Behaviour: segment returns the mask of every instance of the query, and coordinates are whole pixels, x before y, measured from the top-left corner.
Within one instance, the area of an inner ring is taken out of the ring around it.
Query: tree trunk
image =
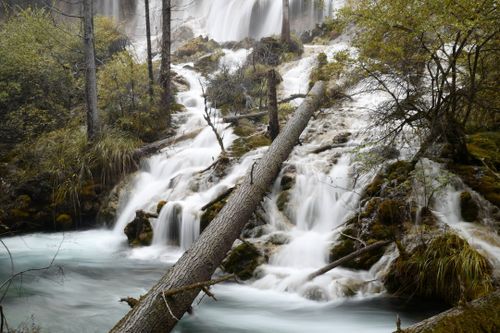
[[[100,130],[99,117],[97,105],[97,94],[96,71],[93,24],[93,11],[92,0],[83,0],[83,12],[84,34],[85,73],[85,89],[86,97],[87,119],[87,132],[88,140],[91,141],[95,140],[99,136]]]
[[[279,172],[281,165],[288,157],[313,113],[320,106],[320,101],[324,93],[324,82],[317,82],[309,95],[297,110],[294,116],[287,124],[282,132],[271,145],[260,161],[254,164],[242,183],[230,196],[226,204],[221,211],[200,236],[196,242],[183,255],[179,260],[141,300],[111,331],[112,333],[123,332],[170,332],[178,321],[189,308],[201,289],[199,288],[191,290],[165,298],[163,292],[204,281],[208,281],[227,253],[265,194]]]
[[[283,0],[283,6],[282,4],[283,9],[282,22],[281,41],[288,44],[291,42],[290,27],[289,13],[290,14],[289,0]]]
[[[162,92],[160,106],[161,110],[165,113],[167,120],[167,125],[171,126],[171,117],[170,104],[172,100],[171,91],[171,77],[170,73],[171,61],[171,0],[162,0],[162,37],[161,64],[160,81]]]
[[[149,90],[150,100],[153,101],[154,96],[154,92],[153,88],[154,84],[154,77],[152,59],[151,33],[150,24],[150,17],[149,0],[145,0],[145,14],[146,26],[147,48],[147,62],[148,66],[149,84]]]
[[[272,141],[278,136],[279,132],[278,108],[277,103],[277,98],[276,87],[277,83],[275,70],[271,69],[268,73],[268,101],[269,123],[269,131]]]
[[[333,262],[314,272],[309,275],[307,279],[308,281],[312,280],[318,276],[322,275],[339,266],[366,253],[390,244],[393,241],[380,241],[362,248],[347,255]]]

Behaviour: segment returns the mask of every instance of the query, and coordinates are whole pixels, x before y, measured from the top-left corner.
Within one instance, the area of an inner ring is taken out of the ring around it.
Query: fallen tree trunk
[[[200,236],[197,240],[168,271],[148,292],[132,310],[111,329],[111,333],[124,332],[134,333],[143,332],[170,332],[177,322],[190,307],[193,301],[200,292],[201,288],[192,289],[167,297],[163,297],[163,292],[209,280],[226,255],[248,221],[279,172],[281,165],[288,157],[313,113],[319,106],[324,93],[324,82],[317,82],[304,102],[300,105],[295,114],[271,145],[260,161],[255,162],[241,184],[230,196],[226,204],[221,211]]]
[[[235,188],[236,187],[232,187],[227,189],[219,195],[214,199],[209,202],[202,207],[201,210],[204,211],[230,194]]]
[[[200,133],[202,129],[201,129],[175,136],[170,136],[164,139],[153,142],[135,150],[133,155],[135,160],[139,160],[142,158],[156,153],[162,149],[168,146],[194,137]]]
[[[322,275],[335,268],[370,251],[380,248],[387,245],[393,241],[380,241],[362,248],[350,254],[335,261],[316,271],[310,274],[307,279],[308,281],[312,280],[318,276]]]
[[[237,120],[246,119],[253,119],[262,117],[268,114],[268,111],[260,111],[258,112],[254,112],[240,115],[230,116],[223,117],[223,121],[229,123],[233,123],[239,121]],[[284,99],[277,102],[278,106],[280,104],[284,104],[296,99],[301,98],[305,98],[308,96],[305,94],[294,94],[289,97]],[[263,110],[267,110],[267,106],[260,109]]]
[[[244,114],[243,115],[231,116],[223,117],[223,122],[229,123],[233,123],[239,121],[237,120],[246,119],[250,119],[259,118],[264,116],[268,114],[268,112],[266,111],[261,111],[263,112],[259,112]]]
[[[421,333],[444,332],[496,332],[500,327],[500,290],[497,290],[486,296],[473,301],[463,306],[459,306],[451,309],[404,329],[394,332],[409,333]]]

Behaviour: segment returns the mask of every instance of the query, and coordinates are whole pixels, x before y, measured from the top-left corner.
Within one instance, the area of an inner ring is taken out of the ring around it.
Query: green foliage
[[[69,115],[68,110],[72,105],[72,97],[77,94],[75,81],[72,72],[73,68],[68,59],[73,59],[77,50],[67,49],[67,45],[73,45],[73,37],[63,32],[66,27],[62,28],[55,26],[48,13],[42,10],[31,10],[27,9],[10,18],[4,23],[0,25],[0,108],[2,112],[0,120],[1,141],[14,143],[29,137],[36,136],[44,130],[53,129],[67,121]]]
[[[467,137],[467,146],[472,156],[477,159],[482,161],[491,169],[496,171],[500,171],[500,131],[494,132],[486,132],[476,133]]]
[[[327,82],[333,80],[338,80],[345,72],[346,68],[350,61],[350,57],[348,51],[340,51],[335,54],[332,62],[328,62],[326,54],[320,53],[317,58],[317,66],[311,72],[310,77],[309,88],[312,88],[317,81],[323,81]]]
[[[147,68],[147,63],[140,64],[128,51],[125,51],[114,54],[110,61],[101,67],[98,73],[98,79],[99,107],[102,113],[102,117],[109,126],[113,126],[136,137],[148,142],[156,140],[166,128],[166,122],[161,120],[165,118],[155,106],[155,99],[151,100],[149,93],[149,80]],[[155,96],[159,96],[160,88],[156,83],[154,86]]]
[[[85,130],[79,126],[68,126],[68,127],[41,135],[30,147],[22,145],[16,148],[15,153],[17,161],[18,169],[14,177],[19,181],[27,181],[32,178],[36,178],[43,174],[45,178],[49,179],[53,189],[53,204],[58,205],[68,202],[78,203],[83,189],[88,182],[92,182],[95,176],[101,177],[102,184],[106,184],[127,172],[133,167],[133,152],[137,145],[137,141],[127,137],[120,133],[112,130],[105,131],[102,137],[94,145],[88,145]]]
[[[429,244],[419,246],[406,258],[401,256],[393,263],[385,283],[389,291],[407,295],[442,299],[450,304],[455,304],[461,301],[469,301],[485,295],[493,290],[492,279],[492,269],[490,263],[464,240],[455,233],[447,232],[432,239]]]
[[[353,2],[342,11],[340,17],[345,22],[355,22],[360,32],[356,36],[353,43],[359,50],[358,64],[360,69],[373,79],[371,88],[387,92],[391,100],[380,103],[375,119],[376,124],[384,125],[393,136],[399,134],[408,125],[417,130],[426,132],[433,141],[439,139],[454,145],[454,160],[463,161],[467,159],[467,150],[464,144],[463,128],[472,127],[492,128],[498,121],[498,91],[495,87],[499,76],[498,66],[493,66],[498,60],[498,48],[497,5],[495,0],[480,1],[458,0],[454,1],[418,0],[362,0]]]
[[[120,31],[119,27],[113,19],[103,16],[96,16],[94,19],[95,50],[96,57],[99,64],[105,63],[111,59],[115,53],[126,51],[125,48],[128,43],[128,38]]]

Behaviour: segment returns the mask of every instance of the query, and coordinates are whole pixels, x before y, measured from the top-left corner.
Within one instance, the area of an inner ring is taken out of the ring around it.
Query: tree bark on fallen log
[[[240,115],[223,117],[223,121],[229,123],[233,123],[239,121],[237,120],[246,119],[250,119],[259,118],[264,116],[268,114],[268,111],[260,111],[258,112],[254,112]],[[277,102],[278,105],[281,104],[287,103],[293,100],[300,98],[305,98],[308,96],[305,94],[294,94],[289,97],[284,99]],[[266,110],[267,108],[265,107],[260,110]]]
[[[202,207],[201,210],[204,211],[230,194],[235,188],[236,187],[232,187],[227,189],[219,195],[214,199],[209,202]]]
[[[257,112],[240,115],[235,116],[231,116],[223,117],[223,122],[229,123],[233,123],[239,121],[237,120],[246,119],[250,119],[259,118],[264,116],[268,114],[268,111],[263,111],[261,112]]]
[[[181,318],[189,308],[201,289],[201,287],[170,296],[167,303],[162,295],[165,291],[190,285],[200,282],[209,280],[228,252],[236,239],[278,174],[282,163],[287,159],[312,115],[319,107],[324,94],[325,87],[323,82],[317,82],[306,99],[298,108],[295,114],[271,145],[260,161],[255,163],[240,185],[229,197],[227,203],[196,241],[168,271],[148,292],[133,309],[112,328],[110,332],[114,333],[163,332],[170,332],[177,323],[177,318]]]
[[[136,161],[148,156],[156,153],[162,149],[170,145],[192,138],[199,134],[201,131],[201,129],[190,132],[182,134],[175,136],[170,136],[164,139],[153,142],[135,150],[133,156]]]
[[[396,331],[395,333],[421,333],[444,332],[496,332],[500,327],[500,290],[497,290],[486,296],[473,301],[465,305],[456,307],[441,313],[409,327],[405,329]]]
[[[308,281],[312,280],[317,277],[324,274],[333,269],[341,265],[366,253],[390,244],[393,241],[380,241],[362,248],[325,266],[322,268],[310,274],[307,279]]]

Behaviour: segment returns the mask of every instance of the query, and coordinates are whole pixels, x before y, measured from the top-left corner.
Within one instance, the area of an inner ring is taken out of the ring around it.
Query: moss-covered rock
[[[218,201],[215,202],[205,209],[200,219],[200,232],[203,232],[205,229],[209,224],[217,215],[222,209],[226,203],[228,198],[231,192],[227,192],[224,196],[220,197]]]
[[[467,191],[465,191],[460,194],[460,203],[461,215],[464,221],[471,222],[473,222],[477,220],[479,212],[479,207],[475,200],[472,197],[471,193]]]
[[[483,162],[487,165],[492,169],[496,171],[500,171],[500,131],[494,132],[484,132],[476,133],[467,137],[467,147],[470,154],[475,158]]]
[[[245,242],[232,249],[230,253],[227,258],[223,261],[222,265],[225,271],[229,273],[232,273],[242,280],[247,280],[253,277],[253,273],[257,267],[262,264],[266,261],[264,257],[256,247],[248,242]]]
[[[246,137],[241,137],[235,140],[229,151],[231,156],[236,158],[240,158],[247,153],[257,148],[270,145],[271,143],[271,139],[264,134],[266,133],[256,133]]]
[[[276,66],[283,62],[290,61],[296,59],[303,53],[303,46],[301,42],[297,37],[293,36],[290,44],[283,43],[279,38],[273,37],[266,37],[255,43],[252,54],[250,58],[253,62],[271,66]]]
[[[441,300],[449,304],[455,304],[460,301],[469,301],[487,294],[493,289],[492,278],[492,267],[486,259],[457,234],[450,232],[440,232],[435,229],[430,229],[426,236],[431,239],[426,243],[416,246],[411,252],[399,256],[392,264],[384,282],[386,287],[389,292],[405,296],[414,296]]]
[[[211,53],[220,48],[220,45],[215,41],[206,37],[199,36],[190,40],[186,42],[175,51],[173,55],[173,62],[185,62],[194,61],[207,54]]]
[[[485,167],[480,166],[468,165],[449,164],[448,167],[451,171],[455,173],[470,187],[475,191],[482,195],[483,197],[494,205],[500,208],[500,180],[492,171]]]
[[[136,211],[136,216],[133,221],[128,224],[124,229],[124,233],[127,235],[128,242],[131,247],[146,246],[151,245],[153,238],[153,230],[149,218],[158,216],[154,214],[147,213],[141,210]]]
[[[500,325],[500,289],[482,298],[476,300],[468,304],[456,307],[414,325],[399,332],[402,333],[449,333],[453,332],[460,333],[478,332],[489,333],[496,333]]]
[[[221,50],[217,50],[212,53],[201,57],[194,63],[194,68],[201,73],[205,75],[207,75],[213,72],[218,69],[219,64],[219,60],[224,56],[224,52]]]
[[[389,199],[384,199],[380,204],[378,208],[377,217],[379,222],[386,225],[395,225],[400,224],[404,221],[405,215],[404,216],[405,208],[405,203],[399,200]]]
[[[159,214],[160,214],[160,213],[162,209],[167,203],[167,201],[163,200],[162,200],[158,202],[156,209],[156,213]]]

